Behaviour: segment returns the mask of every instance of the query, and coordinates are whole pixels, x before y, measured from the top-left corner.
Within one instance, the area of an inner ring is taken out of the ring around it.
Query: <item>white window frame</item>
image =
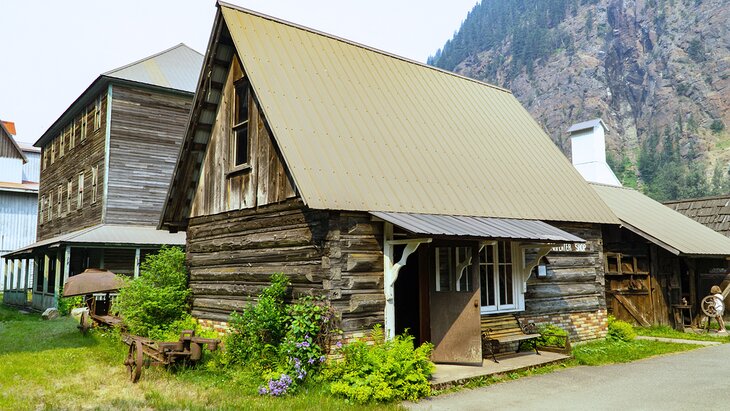
[[[71,198],[73,190],[73,181],[72,179],[68,179],[67,184],[67,191],[66,195],[67,203],[67,213],[71,213],[72,203],[72,198]]]
[[[45,208],[46,197],[42,196],[40,200],[39,207],[39,224],[44,224]]]
[[[48,211],[47,220],[49,222],[53,220],[53,189],[50,189],[49,191],[47,213]]]
[[[65,145],[64,143],[67,131],[68,130],[63,130],[59,135],[58,137],[59,141],[59,151],[58,155],[59,159],[63,157],[64,155],[65,149]]]
[[[63,184],[59,184],[57,187],[57,198],[58,196],[57,203],[57,216],[60,218],[63,214],[62,210],[63,210],[62,206],[63,192]]]
[[[481,267],[490,264],[494,266],[494,277],[493,284],[486,290],[489,292],[494,292],[494,305],[486,305],[482,300],[480,303],[480,310],[481,314],[487,314],[513,312],[524,311],[525,307],[524,296],[524,284],[525,284],[523,263],[524,255],[519,243],[515,242],[504,242],[510,244],[510,248],[512,272],[512,304],[500,304],[499,270],[499,266],[506,264],[499,261],[499,241],[490,241],[482,244],[480,248],[479,257],[480,272],[479,279],[482,291],[487,284],[482,284]],[[488,248],[485,246],[490,246],[493,253],[493,259],[492,263],[487,263],[483,256]]]
[[[80,142],[86,141],[85,140],[87,136],[88,122],[88,107],[86,107],[81,115],[81,121],[80,128],[81,126],[80,135]]]
[[[471,280],[470,269],[471,265],[467,264],[466,266],[462,267],[461,272],[457,272],[458,267],[463,264],[468,256],[470,247],[460,246],[448,246],[444,247],[435,247],[435,291],[440,292],[462,292],[461,288],[460,279],[466,275],[465,279],[468,293],[474,290],[474,285],[472,284],[470,289],[469,285]],[[448,250],[449,265],[449,273],[441,273],[440,252],[443,249]],[[449,290],[441,290],[441,276],[445,274],[449,279]],[[461,254],[462,250],[464,253],[463,257]]]

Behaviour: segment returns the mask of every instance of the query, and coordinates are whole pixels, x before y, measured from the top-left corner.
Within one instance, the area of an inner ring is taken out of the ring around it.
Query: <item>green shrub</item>
[[[538,327],[538,330],[541,336],[537,341],[538,347],[563,347],[565,343],[565,338],[561,337],[568,337],[568,332],[561,328],[553,324],[543,324]]]
[[[636,337],[636,333],[632,325],[624,321],[618,320],[613,316],[609,316],[608,321],[608,328],[607,339],[617,341],[622,341],[627,342],[632,341]]]
[[[723,131],[725,127],[724,123],[720,120],[716,118],[711,124],[710,128],[713,133],[717,134]]]
[[[430,395],[430,386],[428,379],[435,368],[429,359],[433,346],[428,342],[414,349],[414,337],[407,335],[401,335],[385,342],[381,327],[376,327],[371,334],[373,344],[360,340],[342,347],[342,359],[331,364],[325,370],[324,375],[331,383],[331,394],[343,396],[356,403],[385,402],[400,400],[415,400]]]
[[[158,253],[147,256],[141,266],[141,272],[138,278],[131,280],[125,277],[126,286],[121,289],[112,309],[120,315],[131,333],[142,336],[146,336],[165,334],[177,321],[184,320],[189,314],[189,304],[188,300],[190,292],[187,286],[187,272],[184,262],[184,253],[179,247],[163,247]]]
[[[230,332],[225,339],[226,353],[232,363],[246,364],[252,361],[259,362],[266,359],[269,364],[275,363],[278,359],[277,348],[285,334],[286,310],[284,299],[289,282],[288,278],[280,272],[271,276],[271,285],[265,288],[258,297],[256,304],[250,303],[240,314],[235,312],[231,314],[231,318],[229,322]]]
[[[70,314],[71,310],[83,306],[83,296],[75,296],[73,297],[61,297],[58,299],[57,306],[60,315],[65,316]],[[62,295],[62,290],[60,290],[58,295]]]

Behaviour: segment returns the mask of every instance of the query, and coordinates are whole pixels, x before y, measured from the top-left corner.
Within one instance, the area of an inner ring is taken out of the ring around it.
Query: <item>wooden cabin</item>
[[[231,312],[242,309],[268,283],[271,273],[284,272],[293,282],[293,298],[308,294],[323,295],[334,306],[345,338],[363,335],[376,324],[383,324],[389,335],[406,332],[435,344],[434,361],[481,364],[481,322],[498,314],[540,323],[552,322],[567,329],[576,340],[605,336],[606,314],[602,291],[601,226],[619,222],[509,91],[264,15],[220,2],[190,118],[160,225],[173,232],[187,230],[186,252],[193,298],[193,315],[209,326],[224,326]]]
[[[712,285],[728,286],[728,259],[730,255],[730,239],[632,189],[605,185],[593,184],[594,189],[622,221],[622,227],[605,227],[603,236],[605,255],[606,297],[608,310],[618,318],[642,325],[672,325],[679,329],[689,324],[690,317],[696,320],[700,310],[699,303],[709,292]]]
[[[672,325],[681,330],[699,313],[699,303],[709,292],[711,286],[725,281],[727,260],[730,255],[730,239],[657,202],[635,190],[623,187],[606,162],[605,133],[609,130],[599,118],[572,125],[568,130],[571,140],[571,156],[573,165],[590,184],[601,198],[621,221],[621,226],[606,226],[602,228],[605,299],[609,313],[619,319],[643,326],[656,325]]]
[[[36,237],[35,224],[37,217],[37,205],[39,173],[39,158],[40,154],[38,149],[16,141],[15,136],[15,125],[11,122],[0,121],[0,290],[4,291],[3,301],[12,303],[25,297],[25,278],[32,274],[32,267],[22,267],[16,276],[11,276],[14,267],[9,267],[4,256],[8,252],[34,242]]]
[[[65,279],[90,267],[107,269],[119,274],[138,275],[141,259],[163,245],[184,245],[185,233],[173,234],[156,229],[189,115],[203,56],[182,43],[167,50],[100,75],[70,106],[34,144],[42,150],[36,243],[16,250],[8,255],[16,266],[35,261],[39,271],[32,284],[25,285],[33,290],[32,307],[38,309],[55,306],[59,291]]]

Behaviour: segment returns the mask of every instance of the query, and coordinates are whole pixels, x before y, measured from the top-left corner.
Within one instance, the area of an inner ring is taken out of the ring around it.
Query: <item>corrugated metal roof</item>
[[[221,4],[221,11],[244,67],[288,168],[305,203],[315,209],[404,212],[563,221],[619,223],[615,217],[513,95],[502,89],[275,19]]]
[[[710,255],[725,256],[730,255],[730,239],[646,196],[633,189],[596,184],[592,184],[593,188],[626,226],[651,241],[677,254],[696,255]]]
[[[671,201],[663,203],[668,207],[702,224],[707,227],[716,231],[725,236],[730,236],[730,195]]]
[[[453,216],[426,214],[371,212],[371,214],[415,234],[499,239],[514,239],[534,241],[563,242],[585,242],[585,240],[538,220],[527,220],[474,217]]]
[[[605,123],[599,118],[594,119],[590,120],[571,125],[567,132],[570,133],[587,129],[591,129],[598,125],[602,125],[605,130],[609,132],[609,130]]]
[[[122,79],[167,88],[195,92],[203,60],[203,55],[184,44],[181,43],[173,47],[140,60],[102,74],[104,76]]]
[[[120,245],[185,245],[186,239],[186,232],[179,232],[174,234],[148,226],[136,226],[101,224],[34,243],[9,253],[4,257],[11,257],[25,254],[37,248],[57,246],[64,243],[75,244]]]

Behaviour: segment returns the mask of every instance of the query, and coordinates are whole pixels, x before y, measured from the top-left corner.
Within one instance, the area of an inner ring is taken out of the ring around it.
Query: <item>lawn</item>
[[[670,343],[645,340],[633,340],[629,342],[604,340],[587,343],[574,347],[573,352],[574,357],[571,361],[571,365],[582,365],[595,366],[616,363],[622,363],[629,362],[658,355],[692,350],[701,347],[701,345],[678,343]]]
[[[297,395],[280,398],[259,396],[256,391],[261,377],[252,371],[243,369],[209,370],[205,366],[174,372],[155,367],[145,369],[139,383],[133,384],[128,380],[123,362],[127,348],[113,336],[94,333],[84,336],[77,330],[75,321],[67,317],[45,322],[36,314],[20,314],[15,310],[0,304],[0,395],[0,410],[73,410],[77,409],[150,410],[227,410],[263,409],[282,410],[313,409],[322,410],[363,409],[329,395],[327,386],[314,383],[304,387]],[[366,409],[399,409],[397,405],[370,407]]]
[[[655,337],[672,338],[688,340],[705,341],[713,341],[725,343],[730,343],[730,336],[717,336],[713,334],[699,333],[685,333],[676,330],[668,326],[655,326],[651,327],[636,327],[635,329],[638,335]]]

